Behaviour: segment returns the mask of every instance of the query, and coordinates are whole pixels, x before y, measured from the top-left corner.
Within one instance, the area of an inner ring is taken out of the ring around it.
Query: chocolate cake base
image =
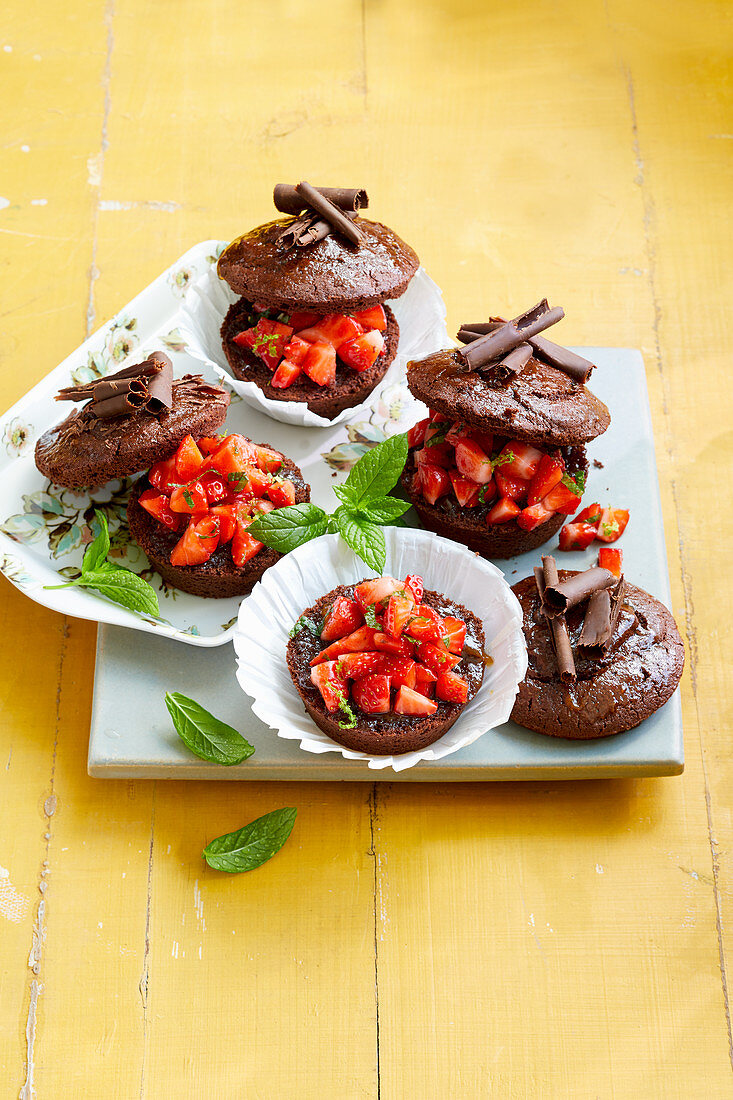
[[[160,574],[166,584],[197,596],[212,598],[224,598],[248,594],[267,569],[278,561],[282,555],[266,546],[242,567],[235,566],[231,552],[231,542],[217,549],[205,563],[193,566],[175,566],[170,563],[170,554],[184,532],[172,532],[157,521],[138,501],[142,492],[151,487],[146,475],[134,485],[128,504],[127,511],[128,528],[133,539],[145,553],[153,569]],[[281,475],[289,478],[296,486],[296,504],[310,500],[310,487],[303,479],[300,469],[288,459],[284,457]]]
[[[455,722],[466,705],[435,700],[439,707],[433,716],[425,717],[390,713],[378,715],[364,714],[352,698],[348,702],[358,719],[354,728],[343,728],[344,715],[340,712],[329,712],[318,689],[312,684],[310,660],[328,645],[304,626],[289,642],[287,649],[288,669],[306,710],[318,727],[333,740],[346,747],[372,755],[401,754],[422,749],[438,740]],[[466,622],[466,645],[483,653],[485,640],[481,622],[471,611],[434,591],[426,590],[422,601],[441,615],[452,615]],[[483,679],[484,663],[482,658],[466,655],[454,670],[468,682],[468,702],[477,693]],[[320,624],[327,608],[339,595],[353,599],[355,586],[340,586],[319,599],[302,617]]]
[[[345,409],[361,404],[383,378],[397,351],[399,339],[399,325],[391,309],[383,304],[387,320],[387,327],[384,332],[385,348],[372,367],[362,372],[355,371],[337,360],[336,379],[331,386],[321,387],[303,373],[285,390],[271,386],[273,374],[263,362],[247,348],[234,343],[232,338],[250,325],[251,303],[244,298],[231,306],[221,326],[221,335],[224,352],[233,374],[243,381],[254,382],[268,399],[279,401],[293,401],[305,403],[313,413],[331,420]]]
[[[666,607],[645,591],[627,583],[621,612],[607,653],[597,660],[580,657],[576,648],[586,607],[573,608],[567,615],[567,623],[575,659],[577,682],[565,685],[560,681],[548,625],[542,611],[534,577],[527,577],[512,587],[523,609],[523,627],[528,649],[528,672],[520,685],[511,717],[518,724],[542,734],[569,739],[595,739],[610,736],[635,727],[668,701],[678,685],[684,667],[684,646],[673,617]],[[575,575],[576,571],[559,570],[560,581]]]
[[[570,517],[557,512],[544,523],[530,531],[525,531],[513,520],[500,524],[487,525],[486,518],[496,501],[496,497],[489,505],[479,505],[473,508],[462,507],[451,493],[442,498],[434,505],[428,504],[421,495],[411,493],[411,485],[415,470],[414,452],[410,451],[401,479],[401,484],[416,510],[424,527],[442,536],[464,544],[471,550],[490,560],[510,558],[537,548],[553,537]],[[583,446],[563,451],[566,468],[573,474],[581,470],[587,471],[587,460]]]

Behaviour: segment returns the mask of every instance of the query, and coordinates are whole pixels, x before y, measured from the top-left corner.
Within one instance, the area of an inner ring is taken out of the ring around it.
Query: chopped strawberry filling
[[[596,539],[604,543],[611,543],[617,541],[623,533],[629,521],[630,515],[628,510],[608,507],[603,509],[598,503],[594,503],[579,513],[571,523],[565,525],[560,532],[559,546],[561,550],[585,549]],[[604,554],[604,550],[600,550],[599,556]]]

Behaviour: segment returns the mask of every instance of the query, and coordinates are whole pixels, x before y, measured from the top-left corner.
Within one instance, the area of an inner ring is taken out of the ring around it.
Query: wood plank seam
[[[146,907],[143,962],[142,971],[138,988],[140,993],[143,1013],[142,1046],[142,1051],[140,1081],[140,1100],[144,1098],[148,1040],[148,999],[150,975],[150,933],[152,898],[152,881],[154,858],[155,820],[155,808],[157,784],[154,781],[152,792],[149,849],[146,894]]]
[[[376,1072],[377,1088],[377,1100],[381,1099],[380,1056],[380,1027],[379,1004],[379,966],[378,943],[378,895],[379,891],[378,876],[378,861],[375,840],[375,827],[378,817],[378,785],[375,781],[372,785],[369,799],[370,846],[369,853],[373,862],[373,915],[374,955],[375,1009]]]

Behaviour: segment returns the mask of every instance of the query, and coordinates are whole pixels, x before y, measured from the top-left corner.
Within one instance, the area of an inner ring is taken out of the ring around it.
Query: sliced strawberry
[[[387,659],[381,652],[357,652],[344,654],[337,659],[337,671],[339,676],[345,679],[358,679],[374,673],[382,673]]]
[[[530,484],[527,480],[516,477],[506,472],[505,466],[496,469],[495,473],[495,477],[498,493],[501,497],[506,497],[516,502],[523,502]]]
[[[447,424],[451,423],[452,418],[430,408],[429,413],[429,417],[431,422],[437,425],[442,423]]]
[[[391,577],[386,576],[362,582],[356,586],[354,594],[356,600],[363,609],[388,600],[392,593],[403,590],[404,584]]]
[[[422,496],[429,504],[433,505],[451,490],[451,483],[447,472],[440,467],[426,464],[421,464],[420,469],[420,484]]]
[[[174,489],[170,498],[170,507],[173,512],[193,514],[208,512],[209,502],[204,488],[200,481],[196,481],[190,484]]]
[[[252,328],[246,329],[232,337],[233,342],[239,346],[250,348],[251,350],[257,338],[257,332],[254,326]]]
[[[508,522],[516,518],[520,513],[521,509],[513,500],[503,495],[491,509],[486,518],[487,525],[494,525]]]
[[[423,665],[437,675],[454,668],[461,660],[460,655],[449,652],[444,646],[433,644],[429,642],[422,642],[417,646],[416,653],[417,660]]]
[[[325,342],[331,344],[337,351],[344,344],[361,335],[363,331],[361,325],[351,317],[340,314],[329,314],[319,319],[313,326],[298,331],[298,338],[309,343]]]
[[[354,320],[366,331],[375,329],[383,332],[387,326],[387,320],[384,308],[380,304],[367,309],[351,314]]]
[[[622,509],[604,508],[601,514],[597,529],[597,540],[607,543],[615,542],[623,533],[628,523],[630,514],[628,510]]]
[[[303,361],[303,371],[312,381],[321,386],[330,386],[335,381],[336,369],[336,353],[334,348],[330,343],[320,342],[311,344],[310,348]]]
[[[497,486],[493,478],[491,482],[486,483],[480,487],[478,497],[478,504],[488,506],[491,502],[498,494]]]
[[[445,616],[443,619],[443,639],[449,650],[453,653],[461,654],[465,645],[466,631],[466,623],[459,619],[451,616]]]
[[[231,551],[234,562],[237,567],[242,567],[263,548],[263,544],[247,532],[245,523],[241,520],[238,520],[235,532],[233,538]]]
[[[532,479],[538,467],[543,455],[541,451],[524,441],[512,440],[505,445],[500,453],[500,458],[511,456],[509,461],[503,462],[500,468],[507,475],[528,480]]]
[[[460,442],[468,438],[470,434],[470,432],[466,424],[463,420],[458,420],[453,423],[445,434],[445,439],[450,445],[454,447]]]
[[[260,499],[252,502],[252,507],[254,511],[260,514],[266,514],[275,509],[276,506],[270,500]]]
[[[455,496],[461,506],[471,508],[476,506],[479,502],[479,494],[481,486],[469,480],[458,473],[458,471],[449,470],[449,475]]]
[[[395,713],[425,716],[433,715],[437,710],[437,704],[433,701],[406,686],[401,686],[398,690],[394,706]]]
[[[488,432],[482,431],[472,428],[470,434],[471,438],[478,444],[488,456],[494,451],[494,435]]]
[[[173,457],[155,463],[148,473],[148,479],[155,488],[166,495],[170,495],[174,488],[180,484],[180,479],[176,472],[175,457]]]
[[[372,330],[341,344],[338,349],[339,358],[352,369],[358,372],[362,372],[372,367],[385,348],[385,339],[378,330]]]
[[[318,689],[329,712],[334,712],[338,711],[344,699],[348,698],[348,690],[346,681],[336,675],[335,670],[336,661],[326,661],[313,668],[311,674],[311,681]]]
[[[203,463],[203,470],[211,470],[226,477],[233,472],[242,471],[247,463],[255,461],[256,455],[255,445],[241,435],[233,434],[224,439],[219,448],[208,456]]]
[[[564,464],[562,460],[543,453],[531,482],[527,496],[527,502],[530,506],[539,503],[561,481],[564,471]]]
[[[216,451],[223,442],[225,437],[222,435],[220,436],[202,437],[197,441],[197,445],[202,454],[208,455]]]
[[[216,548],[219,540],[219,522],[216,516],[206,515],[197,522],[192,520],[189,524],[181,539],[171,552],[170,561],[172,565],[177,567],[203,564],[209,559]]]
[[[292,327],[266,318],[260,318],[253,329],[234,338],[237,343],[242,342],[272,370],[277,366],[294,331]],[[254,333],[254,340],[249,334]]]
[[[415,452],[415,461],[418,466],[427,465],[440,467],[446,469],[454,466],[455,457],[453,448],[448,444],[444,442],[432,442],[426,438],[425,446],[421,449]]]
[[[411,658],[403,656],[390,656],[382,655],[383,665],[382,669],[383,673],[389,676],[392,687],[398,687],[402,685],[412,688],[416,687],[416,675],[417,665]]]
[[[524,508],[516,518],[517,525],[523,530],[530,531],[546,522],[555,514],[554,510],[545,507],[545,501]]]
[[[271,385],[276,388],[288,388],[302,373],[302,366],[293,362],[287,358],[283,358],[280,362],[271,380]]]
[[[422,577],[415,575],[408,575],[405,579],[404,586],[407,593],[412,596],[415,604],[419,605],[423,599],[424,586]]]
[[[442,641],[444,626],[442,618],[431,608],[422,603],[415,618],[410,620],[405,628],[405,633],[410,637],[418,641],[424,641],[438,643]]]
[[[267,487],[267,494],[270,499],[277,508],[283,507],[295,504],[296,494],[295,485],[287,478],[279,478],[270,482]]]
[[[325,660],[331,660],[345,653],[354,652],[364,652],[371,651],[377,648],[375,644],[375,636],[376,632],[372,627],[362,626],[351,634],[334,642],[310,661],[311,666]]]
[[[426,430],[425,437],[426,443],[437,436],[439,436],[441,442],[445,440],[445,434],[449,421],[445,418],[441,420],[432,415],[429,418],[428,426]]]
[[[559,547],[560,551],[584,550],[596,539],[596,528],[592,525],[580,522],[573,522],[562,527],[559,536]]]
[[[182,440],[175,454],[175,464],[176,472],[179,482],[188,482],[197,476],[203,464],[204,459],[193,437],[189,434]]]
[[[573,520],[573,524],[582,523],[589,524],[596,527],[601,517],[602,509],[599,503],[594,502],[577,514]]]
[[[395,592],[391,596],[385,612],[384,621],[385,632],[394,638],[399,638],[408,620],[415,612],[415,604],[411,597],[402,592]]]
[[[374,645],[377,650],[390,656],[401,657],[412,657],[413,652],[413,648],[409,640],[404,635],[397,640],[382,632],[377,632],[374,637]]]
[[[364,617],[358,602],[339,595],[331,605],[326,614],[321,635],[322,640],[331,642],[351,634],[364,623]]]
[[[425,439],[425,435],[429,422],[429,418],[424,418],[408,430],[408,446],[412,448],[421,447]]]
[[[283,463],[283,455],[273,449],[260,445],[254,445],[255,461],[256,466],[263,472],[273,474],[279,472]]]
[[[415,690],[426,697],[431,698],[434,694],[437,677],[428,669],[423,666],[418,664],[416,667],[416,677]]]
[[[310,327],[318,323],[322,315],[314,312],[294,311],[289,315],[289,322],[295,332],[298,333],[302,330]]]
[[[183,517],[180,513],[176,513],[171,510],[167,497],[154,489],[148,489],[143,492],[138,499],[140,505],[161,524],[172,531],[178,531],[183,523]]]
[[[598,565],[603,568],[607,569],[617,577],[621,577],[622,565],[622,550],[616,548],[606,547],[599,548],[598,559]]]
[[[243,494],[247,497],[259,497],[264,496],[271,482],[271,475],[265,473],[252,463],[243,463],[241,470],[232,472],[227,475],[227,484],[231,492],[238,496]]]
[[[354,702],[364,713],[371,714],[387,713],[390,709],[390,680],[388,676],[379,674],[372,674],[356,680],[352,687],[352,694]]]
[[[567,486],[559,483],[543,498],[542,503],[548,510],[555,512],[560,512],[566,515],[572,515],[580,504],[581,498],[570,490]]]
[[[490,459],[486,452],[472,439],[467,439],[458,443],[455,449],[455,462],[460,474],[477,484],[486,484],[492,480],[492,468]]]
[[[468,697],[468,682],[454,672],[448,671],[440,674],[437,679],[436,688],[436,696],[443,701],[462,704],[466,702]]]
[[[232,492],[224,478],[219,475],[212,472],[206,472],[198,479],[198,483],[203,487],[208,503],[213,504],[224,502],[229,502],[233,499]]]
[[[284,349],[284,358],[294,365],[301,366],[310,346],[310,344],[295,334]]]
[[[216,516],[219,521],[219,545],[223,545],[231,541],[235,533],[237,522],[237,517],[235,506],[231,504],[215,505],[210,510],[210,514]]]

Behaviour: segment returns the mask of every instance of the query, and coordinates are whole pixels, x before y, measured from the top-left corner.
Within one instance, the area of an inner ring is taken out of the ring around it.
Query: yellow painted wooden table
[[[232,236],[271,216],[272,182],[301,178],[368,185],[375,212],[413,244],[444,290],[451,322],[548,296],[566,306],[568,343],[639,346],[644,351],[654,418],[675,615],[687,639],[689,661],[683,682],[687,770],[677,779],[496,785],[240,784],[99,781],[85,775],[96,628],[41,609],[0,579],[0,1080],[7,1097],[468,1097],[730,1097],[731,1035],[726,989],[733,932],[731,782],[731,582],[722,574],[730,546],[730,220],[729,7],[723,3],[538,0],[503,6],[467,0],[344,0],[331,4],[115,0],[7,1],[0,29],[2,88],[0,405],[11,404],[188,246],[204,238]],[[206,841],[278,805],[300,809],[293,837],[274,861],[235,879],[206,870],[198,854]]]

